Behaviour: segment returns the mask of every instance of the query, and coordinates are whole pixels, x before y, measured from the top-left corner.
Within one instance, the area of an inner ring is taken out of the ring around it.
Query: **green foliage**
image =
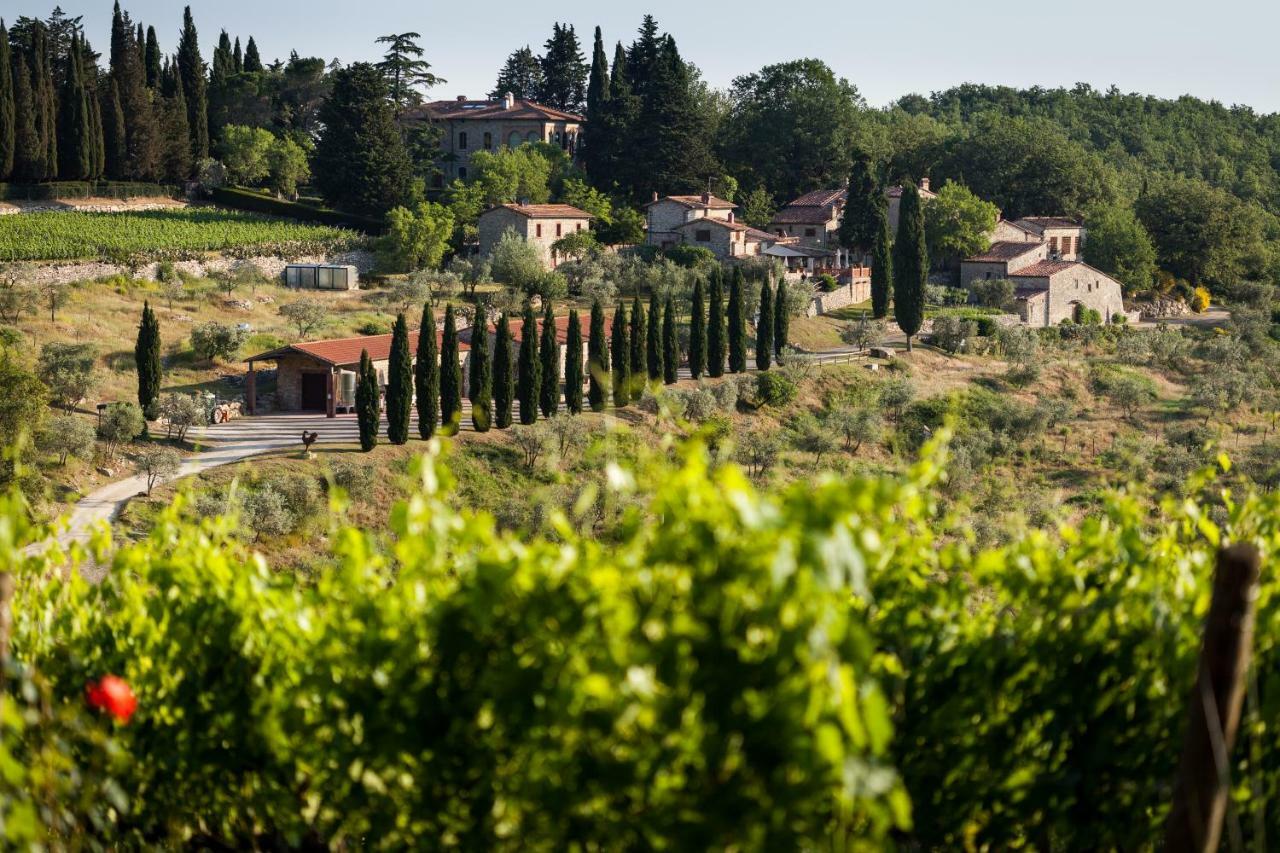
[[[390,210],[387,216],[387,232],[380,244],[382,262],[389,270],[401,272],[436,268],[441,264],[453,234],[455,222],[453,213],[446,206],[433,202],[420,202],[414,210],[399,206]]]
[[[377,447],[381,415],[381,392],[378,374],[366,350],[361,353],[361,359],[358,371],[356,391],[356,409],[361,449],[366,453]]]
[[[1156,251],[1150,236],[1130,207],[1114,204],[1098,206],[1090,210],[1086,219],[1089,234],[1083,250],[1085,261],[1121,282],[1127,293],[1140,293],[1150,288],[1155,277]]]
[[[59,465],[65,465],[69,457],[84,459],[91,458],[95,440],[95,429],[88,420],[73,415],[63,414],[51,418],[46,426],[37,437],[39,449],[43,452],[57,456]]]
[[[512,423],[512,406],[515,395],[515,375],[513,371],[515,363],[515,355],[512,350],[512,342],[508,314],[504,311],[498,320],[495,337],[494,362],[492,383],[493,389],[494,423],[498,429],[508,429]]]
[[[227,324],[212,321],[200,325],[193,329],[190,338],[192,348],[197,357],[209,361],[217,359],[232,360],[247,337],[247,331]]]
[[[789,289],[785,278],[780,278],[775,295],[774,310],[774,325],[773,334],[775,350],[775,354],[781,355],[789,345],[789,328],[791,312],[791,306],[789,302]]]
[[[108,454],[114,453],[116,448],[121,444],[127,443],[141,435],[145,427],[145,421],[142,413],[135,404],[117,402],[108,405],[102,416],[97,430],[98,434],[108,445]]]
[[[647,315],[647,322],[645,342],[645,366],[649,383],[655,384],[663,380],[664,376],[663,317],[657,291],[652,291],[650,297]]]
[[[606,336],[604,309],[598,300],[593,303],[591,312],[588,347],[588,401],[592,411],[599,412],[605,410],[607,403],[608,389],[611,383],[610,374],[611,358]]]
[[[767,279],[762,285],[756,328],[756,349],[755,358],[757,370],[766,371],[770,368],[774,352],[773,339],[773,292]]]
[[[764,187],[757,187],[746,195],[742,202],[742,220],[753,228],[764,229],[771,224],[777,211],[777,207],[773,198]]]
[[[630,352],[628,333],[627,309],[625,303],[620,302],[614,314],[610,340],[610,352],[612,368],[612,398],[616,408],[624,408],[630,403],[631,395]]]
[[[974,300],[980,307],[1009,311],[1014,307],[1016,292],[1016,286],[1010,279],[980,279],[972,282],[970,289]]]
[[[709,248],[680,244],[666,248],[662,251],[662,255],[679,266],[689,269],[698,269],[716,263],[716,258]]]
[[[296,328],[299,340],[305,339],[318,329],[323,327],[330,319],[329,307],[325,303],[315,299],[303,298],[280,306],[278,313]]]
[[[700,275],[695,281],[691,301],[691,312],[688,364],[693,380],[699,379],[705,370],[707,347],[706,311],[703,279]]]
[[[924,218],[918,191],[914,184],[908,183],[903,190],[898,233],[893,246],[893,275],[894,319],[907,337],[908,352],[911,348],[912,337],[920,330],[924,316],[924,289],[927,282],[929,258],[925,235]]]
[[[757,397],[762,405],[777,407],[783,407],[793,402],[798,393],[798,388],[795,382],[781,371],[760,372],[756,377],[756,389]]]
[[[262,128],[237,125],[229,125],[223,129],[220,147],[220,158],[227,171],[228,178],[234,183],[251,186],[258,185],[269,173],[268,155],[276,140],[270,131]]]
[[[558,412],[561,395],[560,381],[561,373],[561,353],[552,303],[549,299],[544,301],[544,308],[538,352],[539,362],[538,406],[544,418],[550,418]]]
[[[414,381],[412,362],[413,356],[410,349],[408,327],[405,315],[401,313],[397,315],[393,331],[387,370],[386,403],[387,433],[389,442],[394,445],[402,445],[408,443],[410,431],[410,421],[413,405]]]
[[[566,408],[571,415],[580,414],[583,408],[583,336],[577,309],[571,309],[568,313],[564,376],[564,393]]]
[[[514,230],[508,230],[501,236],[491,252],[491,273],[494,280],[504,284],[516,291],[531,295],[535,293],[546,275],[542,256],[537,246],[518,236]]]
[[[599,241],[593,232],[589,230],[571,232],[553,242],[551,249],[554,256],[558,258],[579,260],[600,249]]]
[[[441,343],[439,362],[439,388],[441,421],[444,432],[450,435],[455,434],[460,425],[462,413],[462,374],[455,312],[452,303],[446,306]]]
[[[678,380],[678,373],[680,362],[680,351],[676,323],[674,299],[668,295],[664,306],[662,330],[662,376],[664,384],[669,385],[675,384]]]
[[[517,390],[520,421],[522,425],[532,425],[538,421],[538,399],[541,386],[541,365],[538,352],[539,332],[535,313],[531,301],[526,301],[524,306],[518,357]]]
[[[712,271],[708,295],[709,307],[706,356],[707,360],[707,375],[713,378],[723,376],[726,350],[722,270],[717,266]]]
[[[489,327],[485,306],[477,301],[474,313],[475,320],[472,325],[468,395],[472,405],[472,416],[474,428],[478,432],[488,432],[493,424],[492,398],[493,394],[493,373],[489,352]]]
[[[629,397],[633,400],[638,400],[642,395],[647,382],[646,351],[646,342],[648,325],[644,307],[638,295],[632,301],[628,339],[628,364],[630,379],[630,390]]]
[[[728,341],[729,369],[731,373],[744,373],[747,368],[747,360],[745,296],[744,292],[745,282],[741,268],[735,268],[731,281],[728,314]]]
[[[937,258],[966,258],[986,251],[990,244],[990,236],[1001,213],[997,206],[977,196],[961,183],[947,181],[924,208],[926,243]]]
[[[851,171],[847,183],[847,198],[840,224],[839,239],[842,246],[860,255],[870,252],[880,229],[880,219],[887,215],[887,203],[881,183],[878,179],[876,165],[865,152],[858,152],[853,155]]]
[[[42,346],[37,365],[37,373],[48,390],[50,402],[70,410],[87,397],[97,385],[98,379],[96,372],[97,350],[96,345],[56,342],[49,342]]]

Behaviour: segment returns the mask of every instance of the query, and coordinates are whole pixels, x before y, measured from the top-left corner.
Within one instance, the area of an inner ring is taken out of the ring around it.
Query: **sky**
[[[345,62],[378,57],[378,35],[417,30],[436,73],[448,81],[429,92],[430,98],[482,97],[491,89],[499,68],[510,51],[527,44],[539,51],[555,20],[574,25],[589,60],[593,28],[601,25],[610,56],[614,41],[630,42],[646,10],[675,38],[685,58],[697,64],[710,84],[727,88],[735,77],[776,62],[805,57],[820,58],[855,85],[871,105],[882,106],[909,92],[925,94],[966,82],[1018,86],[1070,87],[1079,82],[1172,98],[1185,94],[1251,107],[1260,112],[1280,112],[1280,52],[1273,40],[1280,27],[1280,0],[1075,0],[1058,3],[1013,4],[988,0],[921,0],[864,2],[813,0],[793,6],[779,0],[722,2],[651,0],[642,5],[594,0],[560,0],[548,4],[494,0],[443,4],[426,0],[192,0],[206,60],[221,28],[241,37],[255,36],[265,60],[287,57],[291,50]],[[166,53],[175,49],[183,5],[175,0],[126,0],[122,4],[136,21],[156,26]],[[99,51],[107,47],[112,0],[61,0],[66,13],[84,16],[90,39]],[[0,14],[10,20],[20,15],[47,16],[55,0],[4,0]]]

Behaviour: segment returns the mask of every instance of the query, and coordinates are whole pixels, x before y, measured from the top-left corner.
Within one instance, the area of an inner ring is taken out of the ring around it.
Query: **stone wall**
[[[213,273],[237,269],[247,263],[252,263],[268,278],[278,278],[288,264],[330,264],[356,267],[363,276],[374,270],[375,260],[372,252],[364,249],[325,256],[307,256],[287,259],[279,256],[266,256],[244,260],[222,257],[212,257],[197,261],[179,261],[172,264],[179,272],[198,277],[206,277]],[[103,262],[34,264],[27,279],[36,283],[70,283],[123,275],[135,278],[155,280],[159,266],[155,263],[145,265],[132,272],[126,267]]]
[[[824,315],[848,306],[865,302],[871,298],[870,278],[858,278],[830,292],[817,291],[806,312],[806,316],[812,317]]]

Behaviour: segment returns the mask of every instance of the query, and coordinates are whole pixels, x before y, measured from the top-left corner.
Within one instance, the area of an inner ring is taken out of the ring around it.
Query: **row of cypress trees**
[[[587,396],[583,396],[583,335],[578,311],[570,310],[567,320],[563,396],[567,410],[576,416],[586,406],[602,412],[611,400],[616,407],[625,407],[641,396],[646,385],[676,383],[681,357],[673,298],[661,302],[655,292],[646,307],[637,295],[629,308],[624,301],[617,306],[608,338],[604,309],[598,301],[591,308],[587,348]],[[517,408],[520,424],[531,425],[558,412],[561,398],[561,349],[552,302],[546,300],[540,327],[531,302],[524,303],[517,349],[507,313],[499,316],[491,354],[485,308],[478,302],[475,306],[467,397],[472,405],[473,426],[479,432],[510,428]],[[447,434],[455,433],[461,420],[463,393],[456,312],[452,303],[446,307],[441,340],[437,346],[434,311],[428,303],[423,309],[416,354],[410,354],[410,337],[405,315],[398,315],[392,334],[386,396],[389,442],[407,444],[414,396],[417,400],[419,437],[429,440],[441,426]],[[717,270],[710,279],[710,321],[705,314],[703,281],[695,283],[688,364],[695,377],[723,375],[726,352],[732,374],[747,371],[745,282],[740,269],[731,278],[727,329],[724,317],[721,273]],[[786,285],[780,280],[776,294],[767,282],[763,285],[755,355],[757,367],[766,371],[787,342]],[[366,350],[361,357],[356,403],[362,448],[367,451],[377,445],[381,410],[378,377]]]

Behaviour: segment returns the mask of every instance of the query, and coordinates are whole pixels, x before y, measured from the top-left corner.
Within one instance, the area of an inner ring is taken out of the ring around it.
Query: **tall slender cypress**
[[[541,364],[540,369],[539,406],[544,417],[549,418],[555,415],[559,408],[560,396],[560,349],[556,332],[555,320],[551,300],[547,299],[545,303],[539,351]]]
[[[650,382],[655,383],[662,381],[663,375],[664,352],[662,338],[662,313],[656,290],[651,293],[648,310],[648,321],[646,343],[646,360],[647,374]]]
[[[901,202],[899,227],[893,250],[894,318],[907,339],[907,351],[912,352],[912,339],[918,332],[924,319],[924,294],[928,276],[929,260],[925,236],[924,221],[918,190],[913,182],[905,182]]]
[[[855,255],[858,263],[866,253],[872,251],[879,227],[878,218],[885,213],[886,203],[885,194],[876,176],[876,169],[869,155],[859,153],[853,157],[853,165],[847,187],[846,201],[839,226],[838,237],[840,245]]]
[[[246,45],[244,59],[243,70],[247,73],[257,73],[262,72],[264,68],[255,39],[251,35]]]
[[[412,408],[413,374],[408,327],[404,313],[399,313],[394,324],[388,365],[386,404],[388,425],[387,432],[390,443],[394,445],[405,445],[409,439]]]
[[[60,159],[59,172],[61,179],[81,181],[89,179],[93,172],[93,161],[91,135],[91,117],[82,76],[83,66],[78,38],[73,35],[66,61],[65,75],[59,105],[60,111],[58,129],[61,136],[58,146]]]
[[[675,314],[674,299],[669,295],[666,300],[663,314],[662,335],[662,371],[664,383],[668,385],[675,384],[678,380],[678,373],[680,356]]]
[[[595,32],[592,64],[588,83],[586,116],[588,128],[584,136],[584,145],[581,154],[589,174],[600,172],[607,175],[608,130],[605,114],[610,94],[610,78],[608,61],[603,42],[601,29],[597,25]],[[600,128],[598,133],[594,132],[596,127]],[[596,151],[605,156],[597,156]]]
[[[583,406],[583,348],[582,331],[577,310],[571,309],[568,316],[564,376],[564,394],[567,411],[575,415],[581,413]]]
[[[493,374],[493,391],[494,421],[497,429],[508,429],[512,423],[512,406],[515,388],[514,361],[508,315],[504,312],[499,319],[495,339]]]
[[[729,364],[731,373],[742,373],[747,371],[747,353],[745,319],[745,280],[741,268],[736,267],[731,280],[728,313]]]
[[[8,38],[8,31],[0,20],[0,182],[7,181],[13,173],[15,153],[16,111],[13,72],[13,65]]]
[[[449,304],[446,308],[440,352],[440,400],[442,432],[447,435],[455,435],[460,427],[462,412],[462,376],[455,314],[453,305]]]
[[[15,135],[13,177],[16,181],[36,183],[43,179],[42,150],[36,124],[36,117],[30,70],[23,52],[18,52],[15,58],[14,91],[15,95]]]
[[[193,157],[196,162],[207,157],[209,152],[208,114],[205,65],[200,54],[197,31],[192,16],[190,6],[184,8],[184,21],[177,54],[178,67],[188,111]]]
[[[887,318],[890,302],[890,291],[893,279],[892,240],[886,209],[881,208],[879,212],[876,238],[872,247],[871,290],[872,314],[875,319]]]
[[[758,370],[765,371],[770,370],[773,354],[773,332],[774,314],[772,302],[772,291],[767,277],[762,284],[758,317],[756,325],[756,365]]]
[[[600,301],[595,300],[592,307],[590,321],[590,332],[588,352],[588,398],[591,409],[597,412],[603,411],[607,404],[608,389],[610,382],[610,356],[606,339],[604,311]]]
[[[439,421],[440,399],[439,353],[435,329],[434,313],[428,302],[423,308],[415,361],[415,391],[419,436],[425,440],[430,439],[435,433]]]
[[[709,314],[707,336],[707,374],[714,379],[724,375],[725,359],[725,342],[724,337],[725,329],[723,295],[723,280],[720,268],[715,268],[711,277],[709,293]]]
[[[520,411],[520,422],[526,426],[536,423],[538,416],[537,406],[540,387],[540,365],[538,355],[538,328],[531,301],[526,301],[524,308],[519,355],[517,386],[517,395]]]
[[[614,368],[612,374],[612,388],[614,405],[618,408],[626,407],[630,401],[631,378],[630,373],[630,354],[628,342],[627,310],[625,302],[620,302],[613,320],[611,346],[611,359]]]
[[[356,400],[357,418],[361,448],[366,453],[377,447],[380,422],[380,391],[377,373],[367,351],[362,349],[356,392]]]
[[[127,176],[127,149],[126,124],[117,81],[109,78],[102,94],[103,152],[104,175],[115,180],[124,180]]]
[[[469,384],[469,396],[472,406],[472,420],[476,432],[488,432],[492,425],[492,367],[490,362],[489,349],[488,321],[485,307],[478,302],[475,306],[475,319],[472,327],[470,357]]]
[[[135,346],[135,364],[137,373],[139,406],[144,413],[150,412],[159,397],[162,377],[160,354],[160,331],[157,317],[147,301],[144,305]]]
[[[234,41],[233,56],[233,67],[235,73],[242,73],[244,69],[243,66],[243,51],[240,39],[237,35]]]
[[[58,176],[59,157],[58,153],[57,102],[51,56],[48,46],[47,32],[43,24],[37,24],[32,30],[31,60],[33,101],[36,113],[36,126],[40,149],[41,180],[56,180]]]
[[[631,311],[629,337],[629,346],[630,398],[638,400],[642,396],[647,374],[645,349],[646,341],[646,318],[644,309],[638,294],[634,297]]]
[[[144,54],[144,63],[147,86],[152,89],[159,88],[162,66],[162,56],[158,41],[158,37],[154,26],[148,26],[146,33],[146,40]]]
[[[707,341],[706,336],[706,310],[703,278],[699,277],[695,282],[691,302],[691,312],[688,363],[692,378],[697,381],[706,370]]]
[[[790,317],[788,307],[788,288],[785,277],[779,279],[778,285],[774,297],[774,328],[773,332],[775,353],[780,356],[788,345],[789,341],[789,325]]]

